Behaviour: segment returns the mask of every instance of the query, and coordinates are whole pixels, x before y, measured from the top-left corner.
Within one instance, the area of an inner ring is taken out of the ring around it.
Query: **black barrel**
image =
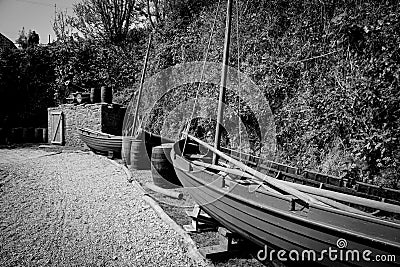
[[[27,128],[23,128],[22,133],[22,142],[26,143],[30,143],[34,141],[34,129],[33,127],[29,127]]]
[[[130,157],[131,165],[131,169],[134,170],[150,170],[150,165],[151,165],[149,157],[147,153],[145,145],[143,140],[139,139],[133,139],[131,145]]]
[[[131,147],[133,138],[132,137],[124,136],[122,139],[122,148],[121,153],[122,159],[125,165],[131,165]]]
[[[12,128],[11,131],[11,139],[12,143],[20,143],[22,142],[23,128],[21,127],[17,127],[19,128]]]
[[[101,89],[101,102],[103,103],[107,103],[111,104],[112,102],[112,88],[108,86],[102,86]]]
[[[47,128],[43,128],[43,139],[44,143],[47,143],[48,141],[48,129]]]
[[[152,149],[151,160],[151,167],[153,180],[154,184],[162,188],[168,188],[166,189],[181,187],[182,185],[179,180],[176,174],[171,160],[170,153],[174,144],[172,143],[168,143],[157,146]]]
[[[101,100],[101,96],[99,88],[91,88],[90,95],[90,102],[93,103],[99,103]]]
[[[45,128],[35,128],[35,142],[42,143],[46,143],[47,141],[47,129]]]
[[[0,128],[0,144],[4,144],[6,141],[6,132],[5,128]]]

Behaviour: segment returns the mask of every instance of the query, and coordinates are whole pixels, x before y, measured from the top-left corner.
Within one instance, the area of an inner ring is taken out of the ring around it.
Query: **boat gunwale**
[[[103,140],[115,142],[118,142],[122,144],[122,139],[116,138],[110,138],[98,136],[89,135],[81,134],[80,132],[80,135],[89,140]]]
[[[122,143],[122,136],[114,135],[106,133],[98,132],[97,131],[86,128],[84,128],[78,127],[79,134],[84,135],[88,137],[99,137],[99,138],[103,137],[107,137],[108,140],[109,139],[114,139],[119,140],[120,138]],[[107,139],[106,138],[102,138],[105,139]],[[84,134],[87,133],[89,134]]]
[[[400,227],[400,223],[386,221],[373,217],[360,214],[356,214],[351,212],[333,208],[331,207],[320,205],[317,203],[308,203],[309,207],[313,206],[313,207],[326,209],[337,213],[356,215],[359,217],[365,218],[369,220],[378,220],[376,221],[383,222],[393,224],[399,227]],[[280,195],[271,192],[267,190],[263,190],[267,193],[274,196],[275,197],[279,197],[283,199],[290,200],[290,201],[294,199],[296,197],[290,197],[290,193],[289,195],[278,194]],[[192,163],[187,157],[183,156],[178,153],[176,153],[175,144],[173,150],[176,155],[182,158],[193,166],[199,167],[201,167],[195,164],[197,163]],[[203,167],[198,171],[206,171],[211,174],[217,174],[207,170]],[[297,184],[290,181],[285,181],[285,183],[288,183],[297,185]],[[346,194],[340,192],[330,191],[336,194]],[[184,140],[180,140],[175,143],[178,147],[180,142]],[[307,185],[303,185],[311,188],[315,188],[314,187]],[[396,204],[392,204],[390,205],[394,205]],[[328,189],[323,189],[326,190]],[[361,198],[363,197],[358,197]]]
[[[310,225],[336,232],[349,236],[360,238],[374,244],[378,243],[381,245],[387,245],[389,244],[400,249],[400,242],[387,241],[387,240],[380,238],[373,238],[362,233],[356,232],[342,228],[339,228],[329,224],[301,217],[301,215],[295,215],[290,213],[290,211],[284,211],[261,204],[263,203],[258,203],[252,200],[249,200],[244,197],[222,189],[210,184],[206,184],[193,174],[193,170],[189,173],[183,168],[179,167],[180,171],[181,171],[195,179],[198,183],[215,191],[231,198],[236,199],[241,202],[249,204],[260,209],[267,210],[279,215],[284,216],[292,220],[297,220]],[[363,215],[340,210],[315,204],[309,204],[309,206],[323,211],[333,213],[351,218],[368,222],[372,222],[384,226],[392,227],[400,229],[400,224],[394,222],[386,221],[376,218]],[[262,193],[286,201],[291,201],[293,198],[263,190]],[[171,153],[173,153],[182,160],[194,167],[198,168],[200,170],[199,166],[192,163],[186,158],[180,155],[173,149]],[[218,176],[218,174],[209,171],[205,169],[201,169],[202,172],[205,172],[209,175],[214,176]],[[180,142],[178,141],[175,145],[176,145]],[[173,167],[176,167],[175,163]]]

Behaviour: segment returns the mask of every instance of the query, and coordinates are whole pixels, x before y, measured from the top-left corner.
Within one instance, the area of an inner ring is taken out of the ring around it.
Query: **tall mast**
[[[231,31],[231,26],[232,4],[232,0],[228,0],[227,7],[226,24],[225,35],[224,50],[221,76],[221,80],[219,96],[218,109],[216,129],[215,136],[214,147],[218,150],[220,150],[221,132],[221,126],[223,119],[223,115],[224,111],[223,106],[225,99],[225,95],[227,79],[229,56],[230,39]],[[213,158],[213,164],[218,164],[218,155],[214,153]]]
[[[150,33],[145,58],[143,65],[142,73],[141,77],[139,90],[137,100],[134,116],[133,127],[132,135],[134,136],[136,132],[137,129],[136,126],[138,119],[139,107],[140,105],[143,88],[144,80],[145,79],[148,62],[149,52],[151,47],[152,39],[152,33]]]

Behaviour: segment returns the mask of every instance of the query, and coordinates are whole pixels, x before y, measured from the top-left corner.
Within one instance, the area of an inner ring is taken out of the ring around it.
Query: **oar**
[[[188,137],[207,148],[208,149],[222,158],[237,166],[243,170],[251,174],[260,179],[268,184],[281,190],[295,197],[308,204],[310,203],[322,205],[327,207],[327,205],[308,195],[302,192],[287,185],[282,183],[282,181],[278,180],[266,175],[251,168],[241,162],[230,157],[206,143],[199,139],[193,136],[188,134]]]
[[[289,184],[298,190],[306,193],[315,195],[335,200],[343,201],[349,203],[367,207],[384,211],[400,214],[400,206],[388,203],[378,201],[345,194],[343,193],[335,192],[323,189],[308,186],[300,184],[291,183],[287,181],[281,181],[285,184]]]
[[[200,161],[192,161],[192,163],[204,167],[224,172],[224,173],[236,175],[243,177],[250,180],[255,183],[261,186],[265,189],[270,192],[276,193],[280,193],[270,187],[266,186],[260,179],[253,176],[243,171],[220,166],[202,162]],[[334,208],[340,209],[341,210],[359,214],[361,215],[373,217],[374,216],[370,214],[351,207],[341,203],[325,197],[313,194],[313,197],[319,201]]]
[[[318,200],[332,206],[336,207],[335,203],[339,203],[338,208],[343,210],[347,210],[351,212],[356,212],[363,215],[367,215],[371,216],[370,213],[363,212],[353,208],[353,210],[348,210],[347,205],[345,205],[341,208],[343,204],[339,202],[335,201],[330,204],[332,200],[343,201],[352,204],[358,205],[388,212],[400,214],[400,206],[393,204],[383,202],[365,198],[355,196],[323,189],[308,186],[287,181],[281,181],[287,184],[300,191],[311,195]],[[245,154],[249,156],[249,154]]]
[[[195,164],[206,168],[210,168],[216,170],[222,171],[231,174],[244,177],[245,178],[251,179],[254,178],[253,176],[241,170],[228,168],[222,166],[216,165],[210,163],[206,163],[201,161],[193,160],[195,161],[190,161]]]

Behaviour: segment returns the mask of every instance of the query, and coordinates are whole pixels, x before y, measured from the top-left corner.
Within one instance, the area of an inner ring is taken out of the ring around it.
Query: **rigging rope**
[[[214,18],[213,24],[211,28],[211,31],[207,47],[206,49],[202,67],[200,78],[196,92],[195,103],[194,101],[192,112],[190,118],[187,123],[186,128],[184,131],[185,136],[185,140],[183,149],[182,154],[184,153],[186,147],[190,125],[194,115],[196,106],[198,101],[199,93],[201,85],[203,78],[205,68],[208,56],[208,55],[211,45],[216,23],[219,10],[220,6],[221,0],[219,0],[218,3]]]
[[[237,37],[237,64],[238,73],[237,71],[238,77],[238,119],[239,149],[238,148],[239,156],[240,161],[242,158],[242,151],[241,124],[241,88],[240,81],[241,77],[240,66],[240,38],[239,21],[240,17],[239,4],[239,0],[236,0],[236,25],[237,33],[236,31]]]

